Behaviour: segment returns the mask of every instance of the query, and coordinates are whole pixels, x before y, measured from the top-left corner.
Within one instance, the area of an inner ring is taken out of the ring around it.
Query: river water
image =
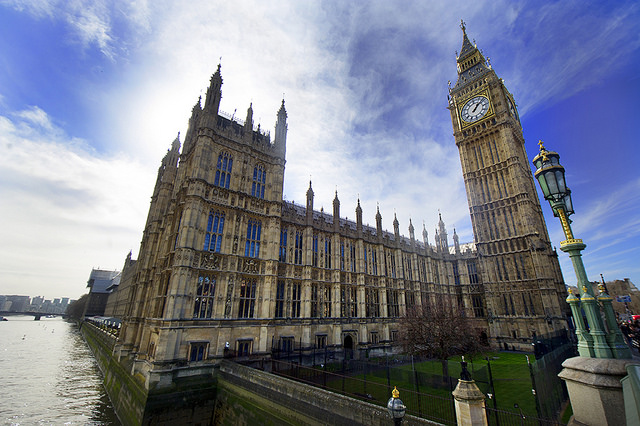
[[[101,374],[96,362],[75,325],[60,318],[44,318],[35,322],[32,316],[9,316],[7,321],[0,321],[0,425],[120,425],[103,386]]]

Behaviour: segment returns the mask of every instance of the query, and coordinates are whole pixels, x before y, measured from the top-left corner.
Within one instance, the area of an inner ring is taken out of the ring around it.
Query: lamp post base
[[[637,363],[630,360],[606,359],[579,357],[566,359],[562,364],[564,368],[558,375],[566,383],[574,414],[572,424],[594,425],[619,425],[626,424],[625,410],[621,379],[627,375],[626,365]]]

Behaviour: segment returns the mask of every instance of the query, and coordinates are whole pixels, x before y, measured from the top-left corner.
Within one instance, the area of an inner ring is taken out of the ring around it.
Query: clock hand
[[[475,113],[477,109],[480,105],[480,103],[477,103],[475,107],[472,111],[472,113]]]

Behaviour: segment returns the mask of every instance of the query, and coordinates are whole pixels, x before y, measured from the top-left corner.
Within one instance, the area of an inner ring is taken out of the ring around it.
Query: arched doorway
[[[353,345],[354,347],[353,339],[350,335],[346,334],[344,338],[343,346],[344,350],[344,357],[346,360],[354,358],[353,357]]]
[[[480,342],[482,346],[489,346],[489,343],[487,333],[484,331],[483,330],[480,334]]]

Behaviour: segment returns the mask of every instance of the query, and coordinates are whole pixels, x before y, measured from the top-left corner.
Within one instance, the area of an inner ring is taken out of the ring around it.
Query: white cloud
[[[3,201],[0,207],[0,221],[4,224],[2,232],[3,245],[0,249],[0,285],[3,293],[38,293],[46,291],[45,297],[78,296],[84,292],[84,283],[92,267],[101,266],[108,269],[120,269],[129,248],[136,250],[139,241],[153,182],[153,169],[144,169],[136,162],[124,157],[101,158],[86,150],[82,141],[72,140],[53,124],[45,112],[35,107],[25,111],[17,112],[14,117],[0,116],[0,130],[3,155],[0,159],[0,195]]]

